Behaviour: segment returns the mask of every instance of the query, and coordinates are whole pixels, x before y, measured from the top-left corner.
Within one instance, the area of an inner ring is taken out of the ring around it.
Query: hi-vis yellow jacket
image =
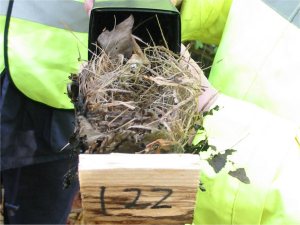
[[[183,1],[182,12],[182,34],[183,40],[200,40],[206,43],[219,44],[216,56],[211,71],[209,79],[213,86],[225,94],[254,103],[265,109],[296,122],[300,126],[300,87],[300,78],[299,74],[300,68],[300,22],[299,1],[241,0],[191,0],[187,1]]]
[[[199,153],[204,158],[201,162],[200,179],[207,191],[198,190],[196,205],[194,213],[194,224],[249,224],[253,225],[264,224],[300,224],[300,183],[298,178],[300,169],[300,140],[299,129],[289,121],[275,115],[251,103],[223,95],[221,95],[214,104],[219,106],[219,110],[214,112],[212,116],[206,116],[204,122],[209,144],[216,147],[218,151],[222,153],[227,149],[233,149],[237,151],[228,157],[228,163],[219,173],[215,173],[213,169],[205,159],[207,153]],[[244,168],[250,183],[246,184],[227,173],[237,168]]]
[[[299,133],[300,119],[300,75],[300,33],[299,28],[289,21],[299,20],[299,1],[282,1],[285,7],[294,7],[294,11],[287,20],[269,7],[266,3],[276,3],[280,1],[256,0],[185,0],[182,6],[182,40],[196,40],[219,45],[209,79],[212,84],[221,92],[235,97],[235,99],[221,95],[215,104],[220,105],[220,110],[212,116],[207,116],[204,123],[207,133],[209,143],[221,151],[231,148],[238,151],[230,157],[236,166],[245,168],[251,184],[244,184],[237,179],[227,174],[233,165],[228,165],[217,174],[207,162],[203,161],[201,173],[201,179],[207,191],[205,192],[198,191],[197,201],[194,219],[194,224],[300,224],[300,201],[298,172],[300,168],[300,137]]]
[[[57,0],[45,1],[38,0],[24,1],[16,0],[12,2],[11,17],[7,16],[9,1],[5,0],[1,1],[0,12],[1,35],[0,38],[1,49],[0,54],[0,70],[3,71],[5,65],[9,70],[13,82],[19,90],[29,98],[53,107],[63,109],[72,109],[73,105],[66,94],[66,86],[69,81],[68,76],[72,73],[77,72],[80,63],[78,58],[87,59],[88,27],[89,19],[83,7],[83,1],[70,0],[66,1]]]

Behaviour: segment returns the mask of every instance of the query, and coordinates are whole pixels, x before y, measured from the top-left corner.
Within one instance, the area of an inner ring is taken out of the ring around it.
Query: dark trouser
[[[74,182],[66,189],[63,188],[63,182],[64,176],[68,171],[70,167],[70,159],[65,159],[51,162],[37,164],[14,169],[11,169],[2,171],[2,179],[5,192],[4,196],[5,214],[5,223],[16,224],[66,224],[67,218],[72,206],[72,201],[79,188],[78,181]],[[77,165],[77,160],[73,159],[73,166]]]

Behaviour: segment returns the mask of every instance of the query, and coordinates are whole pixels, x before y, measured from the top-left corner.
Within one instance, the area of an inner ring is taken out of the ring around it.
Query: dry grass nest
[[[140,54],[134,54],[128,60],[120,55],[112,60],[103,50],[99,55],[95,55],[83,68],[79,74],[72,76],[72,80],[79,86],[79,92],[73,101],[76,109],[76,129],[73,138],[77,140],[77,146],[86,150],[86,153],[108,153],[112,152],[133,153],[184,153],[186,145],[190,144],[195,134],[194,125],[202,123],[201,115],[198,111],[198,98],[201,93],[201,80],[200,75],[191,73],[189,60],[183,56],[175,54],[163,46],[149,46],[136,51]]]

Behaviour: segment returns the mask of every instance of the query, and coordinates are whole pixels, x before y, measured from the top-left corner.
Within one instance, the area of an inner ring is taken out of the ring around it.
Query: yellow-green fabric
[[[20,91],[24,93],[28,97],[34,100],[56,108],[72,109],[73,105],[67,95],[66,90],[67,84],[71,81],[67,78],[72,73],[78,72],[79,65],[83,62],[78,61],[80,51],[81,59],[87,59],[87,47],[83,44],[87,44],[87,33],[76,33],[76,37],[69,31],[28,21],[12,18],[9,30],[9,57],[10,73],[13,81]]]
[[[221,108],[211,116],[206,116],[204,122],[209,142],[209,144],[217,147],[218,151],[223,151],[227,149],[234,149],[237,151],[228,158],[234,162],[236,167],[240,167],[245,168],[246,173],[250,180],[250,184],[245,184],[226,173],[235,167],[229,164],[217,174],[207,162],[202,153],[201,179],[206,190],[206,192],[198,191],[195,211],[194,216],[194,224],[291,224],[300,224],[300,197],[299,193],[300,187],[299,177],[300,165],[300,147],[296,137],[298,130],[289,121],[275,116],[251,103],[242,101],[221,95],[214,104]]]
[[[68,97],[66,88],[68,83],[70,82],[69,77],[71,73],[77,73],[79,66],[82,62],[78,59],[87,60],[87,56],[88,50],[87,46],[88,42],[88,33],[80,30],[88,30],[88,19],[82,3],[78,3],[71,5],[73,1],[63,2],[64,6],[58,2],[45,2],[51,7],[56,6],[59,17],[52,19],[48,15],[43,18],[39,15],[34,15],[34,13],[38,13],[38,6],[46,5],[35,0],[34,4],[42,4],[35,7],[36,11],[32,11],[33,15],[24,12],[20,11],[20,5],[27,3],[23,1],[15,1],[13,6],[12,15],[9,26],[7,52],[8,50],[8,57],[9,71],[13,82],[20,91],[29,98],[33,100],[55,108],[64,109],[72,109],[73,105]],[[2,15],[0,20],[1,24],[1,34],[0,44],[3,49],[3,38],[4,25],[6,17]],[[78,22],[84,26],[75,31],[71,28],[78,26]],[[74,21],[71,17],[75,16],[74,13],[80,14],[80,21],[74,17]],[[3,50],[1,52],[1,69],[3,66]],[[71,7],[75,10],[77,11],[70,11]],[[52,13],[55,14],[55,8],[54,8]],[[43,10],[47,10],[44,6]],[[29,18],[23,18],[24,16]]]
[[[231,8],[221,42],[210,73],[209,79],[212,84],[223,93],[244,100],[255,103],[261,107],[266,109],[283,117],[290,119],[300,125],[300,90],[299,86],[300,82],[300,29],[285,19],[260,0],[234,0]]]
[[[0,51],[0,72],[2,72],[4,68],[4,51],[3,46],[4,48],[3,41],[4,36],[2,35],[0,35],[0,44],[1,42]],[[0,15],[0,29],[2,30],[5,26],[5,18],[7,17]]]
[[[199,40],[204,43],[215,44],[219,44],[221,38],[228,14],[232,0],[184,0],[181,7],[181,18],[182,30],[181,34],[182,38],[182,41],[191,40]]]

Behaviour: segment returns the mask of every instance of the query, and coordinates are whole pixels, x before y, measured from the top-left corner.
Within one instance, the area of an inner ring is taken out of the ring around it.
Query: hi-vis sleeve
[[[200,178],[206,190],[206,192],[198,191],[194,216],[194,224],[257,224],[300,224],[300,197],[299,193],[300,187],[299,175],[300,167],[300,147],[297,141],[298,128],[289,121],[276,116],[251,103],[221,95],[215,104],[219,106],[219,110],[212,115],[206,116],[204,121],[204,125],[208,139],[208,144],[215,146],[218,151],[223,152],[227,149],[233,149],[236,151],[230,155],[226,165],[220,172],[216,173],[206,160],[202,160],[202,165]],[[235,177],[229,175],[229,172],[237,168],[244,168],[250,183],[245,183]]]
[[[204,43],[213,44],[219,44],[221,39],[224,28],[227,18],[231,4],[232,0],[185,0],[182,2],[181,11],[182,35],[182,41],[191,40],[199,40]]]

